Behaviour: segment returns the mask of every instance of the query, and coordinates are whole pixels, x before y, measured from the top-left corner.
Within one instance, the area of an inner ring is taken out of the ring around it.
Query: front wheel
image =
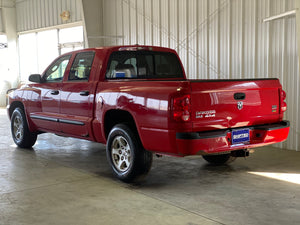
[[[15,143],[18,147],[25,148],[31,148],[35,143],[37,139],[37,134],[35,133],[30,132],[24,111],[20,108],[16,108],[13,112],[11,119],[11,131],[13,139]]]
[[[233,156],[229,153],[230,154],[213,155],[203,155],[202,157],[208,162],[214,165],[221,165],[232,162],[237,158]]]
[[[152,163],[152,153],[145,150],[142,145],[137,134],[130,129],[127,125],[123,124],[118,124],[110,131],[107,144],[106,149],[107,158],[109,163],[112,168],[114,175],[119,179],[125,182],[131,182],[136,181],[143,177],[150,171]]]

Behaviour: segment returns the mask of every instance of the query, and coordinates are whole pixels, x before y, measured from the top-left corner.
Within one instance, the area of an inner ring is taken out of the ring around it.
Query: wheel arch
[[[13,113],[16,108],[20,108],[24,111],[28,126],[28,127],[31,132],[35,132],[36,131],[36,127],[35,126],[31,120],[28,116],[24,105],[21,101],[15,101],[11,103],[8,110],[9,118],[11,119]]]
[[[104,116],[104,129],[105,137],[107,140],[109,133],[115,125],[120,124],[126,124],[131,128],[133,132],[137,132],[136,133],[140,139],[141,140],[137,126],[136,122],[134,118],[131,113],[125,110],[115,109],[111,109],[106,112]]]
[[[8,110],[9,116],[10,119],[15,109],[19,107],[20,108],[25,112],[25,109],[23,103],[19,101],[16,101],[12,102]],[[27,120],[28,122],[28,117]],[[26,113],[25,114],[26,116]]]

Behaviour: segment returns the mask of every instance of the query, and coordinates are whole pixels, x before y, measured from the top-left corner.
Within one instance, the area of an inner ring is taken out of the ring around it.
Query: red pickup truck
[[[30,83],[9,94],[8,114],[11,120],[11,130],[14,141],[19,147],[30,148],[35,144],[38,133],[51,132],[59,135],[79,138],[106,144],[107,157],[114,174],[120,179],[126,182],[134,181],[149,172],[152,162],[152,153],[179,156],[202,155],[204,159],[213,164],[222,164],[238,157],[244,157],[249,155],[248,149],[284,141],[289,134],[289,122],[282,119],[286,110],[285,95],[278,79],[218,80],[187,80],[180,58],[174,50],[167,48],[137,45],[94,48],[71,52],[58,57],[45,71],[42,75],[34,74],[29,77]]]

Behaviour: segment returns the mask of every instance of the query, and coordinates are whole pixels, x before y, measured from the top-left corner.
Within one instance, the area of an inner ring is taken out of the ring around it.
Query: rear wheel
[[[13,112],[11,119],[11,131],[13,139],[15,143],[18,147],[25,148],[31,148],[35,143],[37,139],[37,134],[35,133],[30,132],[28,126],[26,118],[24,111],[20,108],[16,108]]]
[[[115,176],[119,179],[125,182],[131,182],[139,180],[142,178],[150,171],[152,163],[152,153],[145,150],[142,145],[137,134],[130,129],[128,125],[122,124],[118,124],[110,131],[106,148],[106,152],[108,161],[112,169]]]
[[[214,165],[220,165],[227,164],[234,161],[237,158],[233,156],[229,153],[230,154],[213,155],[203,155],[202,157],[208,162]]]

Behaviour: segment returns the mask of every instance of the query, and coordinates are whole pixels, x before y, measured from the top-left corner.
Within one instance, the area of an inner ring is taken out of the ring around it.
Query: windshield
[[[163,78],[184,78],[183,71],[180,63],[176,55],[172,53],[166,52],[136,51],[121,51],[117,52],[113,52],[110,57],[106,74],[106,78],[111,79],[123,79],[121,78],[130,79],[145,79],[152,78],[156,79]]]

